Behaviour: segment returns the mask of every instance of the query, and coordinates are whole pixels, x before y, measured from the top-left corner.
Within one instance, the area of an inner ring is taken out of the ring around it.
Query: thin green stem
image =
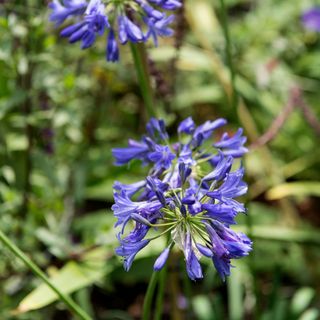
[[[221,22],[224,35],[226,44],[225,45],[226,56],[227,62],[230,72],[230,77],[232,89],[231,104],[234,109],[238,108],[237,107],[238,101],[238,97],[235,80],[236,82],[236,74],[233,63],[232,58],[232,54],[231,41],[228,23],[227,13],[226,9],[225,0],[220,0],[221,16]]]
[[[159,272],[155,271],[154,271],[151,278],[149,283],[144,301],[143,307],[143,311],[142,320],[148,320],[152,319],[150,317],[151,312],[152,304],[154,293],[159,276]]]
[[[172,270],[169,275],[169,280],[170,292],[171,298],[170,296],[171,308],[171,319],[177,320],[181,320],[184,318],[183,317],[180,310],[178,306],[178,298],[181,291],[180,292],[179,283],[179,271],[175,269],[178,263],[177,259],[179,257],[172,254],[169,258],[169,266],[171,266]]]
[[[182,277],[183,285],[183,289],[187,298],[187,312],[186,319],[193,319],[194,311],[193,312],[192,299],[192,289],[189,277],[188,278],[187,271],[186,273],[184,269],[182,273],[183,275],[183,279]]]
[[[158,287],[155,312],[154,320],[161,320],[162,318],[163,303],[164,293],[165,284],[167,273],[167,263],[160,272],[159,276]]]
[[[148,224],[152,227],[161,227],[170,226],[178,223],[175,221],[173,222],[164,223],[154,224],[150,224],[152,223]]]
[[[210,241],[204,237],[203,232],[204,234],[204,230],[203,230],[196,225],[197,224],[192,224],[192,228],[200,237],[204,242],[210,244]]]
[[[147,64],[147,60],[146,55],[145,48],[143,44],[131,44],[131,50],[136,70],[138,80],[143,98],[144,99],[145,107],[149,117],[153,117],[157,115],[154,109],[154,104],[149,74]]]
[[[148,239],[150,241],[154,240],[162,236],[170,231],[178,225],[179,224],[176,224],[172,226],[167,229],[158,235]]]
[[[75,314],[82,320],[92,320],[92,318],[74,302],[71,298],[60,291],[51,281],[42,270],[23,253],[0,229],[0,241],[19,259],[29,268],[34,272],[34,274],[44,281],[57,295],[73,312]]]
[[[229,303],[228,307],[229,311],[229,319],[232,320],[242,320],[243,318],[243,291],[239,269],[235,269],[230,276],[227,281],[228,295],[228,299]]]
[[[212,154],[211,156],[204,158],[199,159],[201,160],[197,160],[197,164],[199,164],[205,162],[206,162],[211,159],[217,156],[215,155],[217,154]]]

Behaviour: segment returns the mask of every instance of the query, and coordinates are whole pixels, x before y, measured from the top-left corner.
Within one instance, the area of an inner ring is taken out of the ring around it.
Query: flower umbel
[[[178,127],[179,142],[170,143],[163,120],[151,119],[147,125],[148,134],[139,141],[129,140],[129,147],[112,149],[117,165],[123,165],[134,159],[140,160],[151,167],[146,179],[130,185],[126,185],[116,182],[114,186],[115,204],[111,207],[118,220],[116,225],[122,227],[118,235],[120,246],[116,249],[116,253],[124,258],[125,269],[129,270],[136,254],[152,241],[166,234],[169,239],[168,245],[155,261],[154,268],[157,271],[162,269],[173,247],[178,247],[184,254],[188,276],[193,280],[203,277],[200,261],[202,256],[210,258],[222,279],[230,274],[231,259],[238,259],[247,255],[251,249],[252,241],[245,235],[234,231],[229,227],[236,223],[235,218],[238,213],[245,213],[243,204],[234,199],[246,194],[247,186],[243,179],[244,169],[238,159],[248,150],[243,146],[246,140],[242,135],[242,129],[232,136],[226,133],[222,135],[221,139],[210,141],[211,137],[218,128],[226,124],[225,119],[218,119],[214,121],[207,121],[203,125],[196,127],[192,118],[187,118]],[[127,235],[126,230],[130,224],[133,228]]]
[[[320,8],[319,6],[317,7],[313,7],[309,9],[304,12],[301,18],[303,24],[305,28],[310,30],[320,32]]]
[[[129,42],[135,43],[140,42],[145,42],[151,37],[156,45],[158,44],[158,36],[164,37],[173,35],[173,30],[168,26],[175,20],[173,15],[167,15],[166,11],[172,11],[182,6],[182,0],[88,0],[61,0],[53,0],[49,5],[51,11],[50,20],[54,22],[58,26],[70,18],[75,22],[61,31],[61,36],[68,38],[70,43],[80,41],[82,49],[91,47],[95,41],[97,36],[101,36],[107,33],[106,60],[113,62],[118,61],[119,57],[119,52],[118,43],[125,44]]]

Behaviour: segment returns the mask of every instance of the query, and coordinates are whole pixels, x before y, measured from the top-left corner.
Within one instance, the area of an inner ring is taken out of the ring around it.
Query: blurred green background
[[[232,53],[237,75],[236,85],[239,96],[237,108],[232,107],[229,100],[231,86],[225,51],[225,40],[222,29],[219,0],[186,0],[184,10],[178,13],[176,37],[162,40],[158,48],[148,47],[149,62],[156,99],[155,107],[168,124],[169,132],[174,135],[177,122],[191,114],[198,125],[206,120],[224,116],[229,121],[228,130],[233,133],[239,126],[244,128],[251,151],[245,156],[246,180],[249,184],[249,193],[246,200],[249,215],[239,217],[236,229],[246,231],[254,241],[254,249],[248,257],[234,263],[232,275],[225,283],[220,280],[211,264],[204,264],[205,279],[194,283],[184,278],[183,257],[178,257],[170,267],[166,287],[163,319],[235,320],[248,319],[279,320],[286,319],[315,320],[320,318],[320,164],[319,135],[299,106],[281,118],[284,122],[269,143],[258,145],[259,139],[292,100],[293,88],[299,88],[299,96],[313,117],[320,119],[320,35],[304,29],[299,19],[303,11],[320,2],[304,0],[226,0],[232,45]],[[115,222],[110,209],[113,202],[112,185],[116,179],[128,184],[144,176],[146,169],[135,163],[127,167],[114,167],[110,148],[125,145],[128,138],[140,136],[144,131],[146,116],[129,48],[121,47],[121,61],[117,64],[106,63],[104,56],[105,42],[103,38],[92,48],[82,52],[77,45],[70,45],[48,21],[47,1],[1,0],[0,5],[0,229],[50,275],[61,290],[70,294],[95,319],[139,319],[146,288],[152,272],[152,263],[163,246],[146,248],[138,256],[130,272],[126,273],[114,252],[117,242],[113,226]],[[15,319],[74,319],[62,303],[22,264],[0,244],[0,319],[8,320]]]

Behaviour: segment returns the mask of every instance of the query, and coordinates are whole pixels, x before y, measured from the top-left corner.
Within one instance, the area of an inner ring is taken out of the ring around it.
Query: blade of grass
[[[68,296],[61,292],[51,281],[40,268],[19,249],[0,229],[0,240],[3,244],[6,247],[20,260],[29,268],[31,269],[33,273],[41,279],[57,294],[61,301],[65,303],[73,313],[77,315],[80,319],[85,320],[92,320],[92,318],[78,305]]]
[[[320,245],[320,235],[318,231],[314,230],[298,230],[291,228],[277,227],[273,226],[253,226],[250,232],[250,236],[254,239],[260,239],[264,240],[277,241],[292,242],[304,244]],[[234,227],[235,230],[247,233],[248,229],[247,226],[241,226],[239,225]]]
[[[235,80],[236,82],[236,74],[233,63],[232,56],[232,48],[229,27],[229,23],[227,15],[226,7],[225,2],[224,0],[220,0],[221,22],[225,40],[225,51],[226,55],[227,63],[230,73],[230,79],[232,91],[231,100],[231,104],[234,110],[236,110],[238,103],[238,97]]]

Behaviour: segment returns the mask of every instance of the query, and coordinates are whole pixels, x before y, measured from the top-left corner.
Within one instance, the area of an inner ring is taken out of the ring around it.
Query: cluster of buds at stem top
[[[218,139],[210,139],[216,130],[227,123],[224,119],[208,121],[197,127],[190,116],[179,124],[178,129],[179,142],[171,143],[163,120],[151,119],[147,125],[147,134],[139,141],[129,140],[128,147],[112,149],[117,165],[125,165],[133,159],[138,159],[151,166],[146,179],[130,184],[114,183],[114,194],[115,204],[111,207],[117,220],[116,226],[121,226],[118,236],[120,244],[116,251],[119,256],[123,257],[125,270],[129,270],[137,253],[151,242],[163,236],[169,239],[166,247],[155,262],[154,269],[159,270],[163,267],[173,247],[179,248],[184,254],[188,276],[194,280],[203,277],[199,259],[203,256],[210,258],[222,279],[230,274],[231,259],[237,259],[247,255],[251,249],[252,243],[246,235],[234,231],[229,227],[236,223],[235,218],[237,214],[246,212],[243,204],[234,199],[245,194],[248,186],[243,180],[244,170],[239,159],[248,151],[244,146],[246,140],[240,128],[232,137],[226,132]]]
[[[70,43],[80,41],[82,49],[90,47],[94,44],[97,36],[103,36],[107,31],[106,60],[114,62],[119,60],[119,48],[118,44],[145,42],[151,37],[157,47],[159,36],[165,37],[173,35],[173,31],[170,26],[174,19],[174,15],[168,15],[167,12],[176,10],[182,6],[181,0],[91,0],[87,2],[86,0],[53,0],[49,5],[51,10],[50,19],[58,26],[70,18],[75,22],[61,30],[61,36],[68,38]]]

